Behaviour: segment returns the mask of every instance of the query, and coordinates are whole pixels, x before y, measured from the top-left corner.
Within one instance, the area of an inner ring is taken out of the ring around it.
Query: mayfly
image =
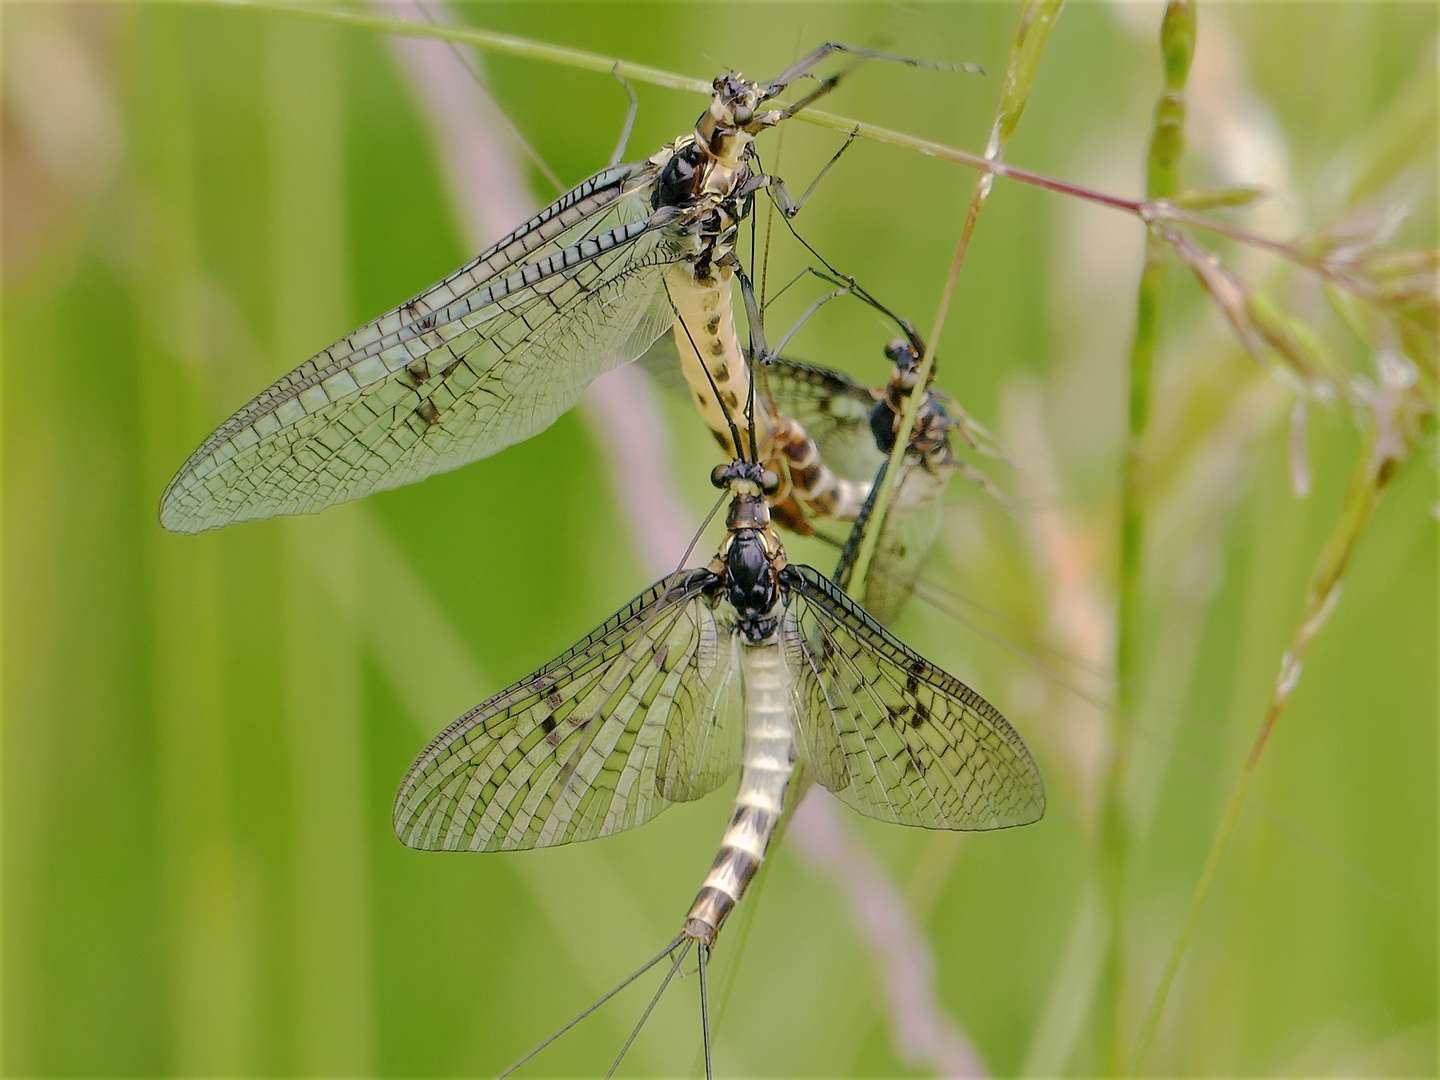
[[[914,428],[910,431],[892,504],[879,529],[874,555],[861,599],[866,609],[884,625],[892,624],[915,589],[925,559],[941,528],[944,493],[953,474],[962,473],[984,492],[998,494],[985,475],[956,455],[950,437],[957,432],[970,449],[1001,457],[988,434],[956,404],[929,386],[918,387],[918,369],[924,346],[914,334],[893,340],[885,350],[893,365],[891,378],[884,388],[872,392],[830,372],[830,383],[840,383],[835,392],[849,394],[853,400],[868,392],[875,399],[866,419],[877,455],[882,455],[866,500],[845,543],[833,580],[841,587],[848,589],[861,543],[882,485],[886,482],[890,454],[899,433],[908,396],[920,393]],[[822,428],[818,437],[827,446],[838,441],[839,431],[827,437]],[[832,395],[830,409],[832,415],[840,398]],[[800,403],[794,400],[790,407],[800,412]]]
[[[887,384],[873,388],[831,368],[779,355],[766,355],[758,366],[757,414],[769,416],[772,429],[787,436],[781,445],[793,484],[807,493],[829,490],[842,494],[843,510],[825,516],[854,521],[833,579],[847,589],[858,546],[868,522],[878,484],[884,479],[887,460],[896,438],[907,396],[915,390],[918,361],[925,347],[908,323],[891,315],[905,333],[885,346],[885,354],[893,366]],[[923,390],[896,494],[878,538],[875,559],[864,585],[862,605],[885,626],[893,622],[915,588],[925,557],[940,529],[944,490],[957,471],[986,493],[997,494],[986,476],[955,454],[950,435],[956,434],[972,451],[1003,458],[989,433],[952,400],[933,388],[934,367],[930,385]],[[672,342],[663,338],[642,360],[648,372],[663,384],[678,390]],[[795,530],[791,517],[779,516],[777,521]],[[811,532],[807,523],[795,531]]]
[[[612,166],[587,179],[451,275],[322,351],[254,398],[207,438],[172,479],[161,500],[160,522],[173,531],[196,532],[254,518],[312,512],[466,464],[543,431],[575,403],[592,379],[641,355],[668,328],[673,328],[698,405],[721,436],[716,413],[745,399],[744,365],[736,350],[731,291],[738,226],[759,191],[769,189],[787,214],[799,208],[779,180],[754,168],[753,140],[830,91],[841,77],[830,77],[794,104],[765,108],[834,51],[916,65],[917,61],[828,43],[764,84],[731,73],[716,77],[711,105],[690,132],[638,163]]]
[[[672,975],[692,947],[698,947],[708,1068],[708,1018],[704,1010],[705,960],[722,926],[764,859],[798,763],[846,805],[881,821],[938,829],[983,830],[1030,824],[1044,813],[1044,791],[1038,771],[1019,735],[983,697],[906,647],[818,570],[788,562],[768,508],[779,479],[758,462],[741,460],[716,468],[711,479],[731,494],[725,538],[708,566],[677,571],[646,590],[565,653],[457,719],[426,748],[403,780],[393,809],[396,835],[408,846],[427,850],[510,851],[600,838],[644,823],[672,804],[698,799],[740,770],[736,804],[716,858],[674,941],[654,962],[678,948]]]

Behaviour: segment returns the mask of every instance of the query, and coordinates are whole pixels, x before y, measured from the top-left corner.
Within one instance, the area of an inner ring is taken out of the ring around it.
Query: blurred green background
[[[388,824],[397,781],[428,738],[470,705],[550,658],[648,583],[592,429],[578,413],[494,459],[313,518],[247,524],[198,537],[167,536],[155,521],[162,486],[204,435],[273,377],[468,258],[429,135],[384,37],[264,13],[171,5],[5,5],[4,14],[4,697],[3,1066],[7,1075],[482,1074],[499,1070],[671,937],[709,862],[730,807],[721,793],[621,837],[554,851],[452,858],[402,849]],[[984,212],[941,345],[941,383],[1007,446],[1016,468],[987,464],[1016,506],[1009,514],[957,484],[930,577],[969,624],[917,601],[897,626],[901,636],[1001,706],[1037,753],[1051,798],[1035,828],[962,838],[844,820],[900,892],[931,950],[938,1006],[995,1074],[1095,1073],[1103,1051],[1089,1022],[1105,927],[1096,910],[1096,820],[1112,647],[1117,473],[1142,230],[1127,217],[1001,182]],[[1180,974],[1152,1063],[1165,1074],[1432,1074],[1435,1069],[1436,550],[1433,440],[1382,501],[1275,737]],[[1146,635],[1129,800],[1138,840],[1126,881],[1121,1029],[1134,1033],[1189,899],[1225,797],[1254,735],[1360,440],[1344,408],[1309,411],[1309,497],[1292,493],[1288,392],[1249,360],[1178,266],[1162,326],[1144,583]],[[1355,3],[1202,7],[1185,172],[1194,187],[1258,180],[1279,196],[1238,220],[1281,236],[1350,213],[1358,187],[1412,207],[1395,243],[1435,246],[1435,6]],[[991,79],[868,66],[833,97],[833,110],[970,149],[982,148],[1017,7],[535,4],[462,8],[473,24],[707,77],[725,66],[768,76],[820,40],[888,41],[899,53],[986,63]],[[930,1071],[898,1045],[877,957],[840,887],[787,839],[717,955],[717,977],[735,976],[717,1040],[720,1071],[735,1075],[887,1075]],[[1053,33],[1009,160],[1108,190],[1137,195],[1158,76],[1158,5],[1073,5]],[[973,178],[956,166],[860,141],[798,219],[806,239],[925,329],[932,318]],[[625,95],[608,78],[499,56],[482,60],[496,100],[566,183],[605,164],[623,116]],[[888,330],[858,305],[835,304],[798,336],[793,351],[879,382]],[[693,979],[682,979],[626,1063],[630,1076],[687,1073],[698,1048]],[[642,1007],[633,993],[579,1028],[532,1066],[534,1075],[598,1073]],[[673,481],[697,517],[709,504],[713,443],[680,403],[665,401]],[[632,158],[688,129],[704,100],[642,86]],[[840,143],[835,133],[796,124],[761,148],[799,190]],[[1231,245],[1226,260],[1306,314],[1324,306],[1306,279]],[[777,240],[770,280],[783,281],[804,259]],[[794,289],[773,314],[782,327],[817,294]],[[1359,341],[1333,344],[1358,373],[1372,370]],[[828,569],[832,553],[797,541],[791,555]]]

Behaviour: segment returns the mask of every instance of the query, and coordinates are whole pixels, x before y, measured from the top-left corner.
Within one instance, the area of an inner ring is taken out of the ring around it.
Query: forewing
[[[686,735],[696,722],[690,712],[706,707],[712,697],[698,688],[717,686],[730,655],[715,647],[720,634],[706,589],[715,577],[704,569],[678,572],[647,590],[566,653],[472,710],[441,733],[415,762],[402,784],[394,808],[394,831],[408,847],[437,850],[510,850],[556,845],[608,835],[643,823],[678,799],[697,796],[705,783],[718,784],[739,765],[739,740],[720,738],[698,741]]]
[[[1018,734],[1000,714],[980,696],[903,645],[813,568],[791,565],[782,572],[782,582],[789,590],[787,613],[782,623],[782,646],[800,684],[797,730],[800,748],[821,783],[862,814],[885,821],[940,829],[979,830],[1021,825],[1037,820],[1044,811],[1044,792],[1038,770]],[[837,745],[845,769],[837,769],[833,760]]]
[[[713,609],[705,607],[705,616],[697,620],[695,652],[689,661],[685,679],[676,686],[676,701],[662,741],[659,769],[660,792],[669,801],[691,801],[717,788],[732,772],[741,759],[744,731],[742,690],[738,670],[739,641],[731,626],[716,620]]]
[[[869,415],[876,399],[869,388],[841,373],[827,368],[779,357],[763,366],[761,378],[778,410],[799,422],[816,444],[825,463],[841,478],[856,480],[869,479],[884,459],[877,447],[869,425]]]
[[[769,384],[772,400],[781,413],[798,421],[816,443],[823,461],[841,478],[857,480],[870,478],[884,459],[877,449],[869,427],[869,413],[876,399],[869,389],[839,372],[779,356],[760,368],[760,380]],[[672,336],[667,334],[656,340],[639,362],[663,388],[688,398],[690,391],[681,369],[678,353]]]
[[[609,169],[585,182],[451,276],[324,350],[256,397],[209,437],[172,480],[161,501],[161,522],[173,531],[195,532],[246,519],[310,512],[465,464],[541,431],[575,403],[592,378],[639,355],[668,326],[672,312],[660,292],[664,223],[649,212],[647,164]]]
[[[943,494],[955,467],[944,464],[922,464],[907,458],[903,465],[903,473],[875,545],[862,596],[863,607],[883,625],[891,626],[914,592],[927,555],[940,530],[943,518]],[[888,468],[882,462],[867,499],[850,532],[832,580],[842,590],[847,590],[861,542],[870,526],[872,509]]]

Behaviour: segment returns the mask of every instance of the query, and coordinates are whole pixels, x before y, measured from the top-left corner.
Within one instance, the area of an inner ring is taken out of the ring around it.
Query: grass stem
[[[1123,1062],[1121,1025],[1124,993],[1124,883],[1132,829],[1124,797],[1131,749],[1129,729],[1119,718],[1137,714],[1138,675],[1141,634],[1141,573],[1145,519],[1143,447],[1149,420],[1160,314],[1167,286],[1167,242],[1153,225],[1147,227],[1144,262],[1138,289],[1136,327],[1129,358],[1128,430],[1120,468],[1120,531],[1115,668],[1118,713],[1111,718],[1111,754],[1102,786],[1100,834],[1100,880],[1103,911],[1108,925],[1106,952],[1093,1015],[1098,1071],[1114,1074]],[[1166,85],[1157,103],[1147,159],[1147,197],[1151,200],[1169,200],[1179,193],[1179,166],[1184,147],[1185,87],[1195,42],[1195,14],[1192,0],[1169,0],[1161,23],[1160,38]]]
[[[892,495],[903,471],[902,463],[933,368],[935,350],[946,320],[956,284],[981,208],[993,185],[993,169],[1020,120],[1047,36],[1060,14],[1065,0],[1030,0],[1023,9],[1009,56],[984,159],[987,166],[974,183],[962,229],[913,388],[908,396],[884,478],[871,513],[870,526],[862,540],[851,579],[852,595],[861,596],[873,554],[882,532]]]
[[[1338,602],[1342,577],[1380,496],[1413,444],[1408,438],[1386,447],[1376,433],[1390,427],[1384,418],[1367,434],[1348,484],[1339,520],[1320,554],[1308,587],[1303,615],[1284,656],[1258,732],[1225,807],[1184,920],[1175,939],[1137,1039],[1128,1075],[1137,1075],[1146,1064],[1178,970],[1256,774],[1261,756],[1282,712],[1297,685],[1309,647]]]

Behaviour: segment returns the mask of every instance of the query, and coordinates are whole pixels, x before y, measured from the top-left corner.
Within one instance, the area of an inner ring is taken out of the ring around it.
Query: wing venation
[[[586,385],[601,373],[635,358],[667,327],[672,316],[659,288],[669,253],[664,242],[667,216],[649,211],[647,162],[600,172],[452,275],[329,347],[261,393],[212,434],[171,481],[161,502],[161,522],[173,531],[196,532],[241,520],[313,511],[457,467],[539,432],[577,402]]]
[[[453,850],[512,850],[555,845],[600,837],[641,824],[674,802],[700,796],[724,780],[740,764],[740,736],[732,714],[708,712],[735,695],[733,653],[719,644],[731,636],[719,625],[708,592],[716,577],[704,569],[682,571],[657,583],[556,660],[474,708],[441,733],[412,766],[397,795],[393,823],[400,840],[414,848]]]
[[[797,728],[800,749],[822,783],[853,808],[879,820],[938,829],[979,830],[1033,823],[1044,813],[1044,794],[1039,772],[1021,738],[999,712],[974,691],[907,648],[835,586],[812,568],[792,565],[782,571],[782,582],[792,590],[781,641],[799,682]],[[843,769],[835,762],[836,753],[843,757]]]

